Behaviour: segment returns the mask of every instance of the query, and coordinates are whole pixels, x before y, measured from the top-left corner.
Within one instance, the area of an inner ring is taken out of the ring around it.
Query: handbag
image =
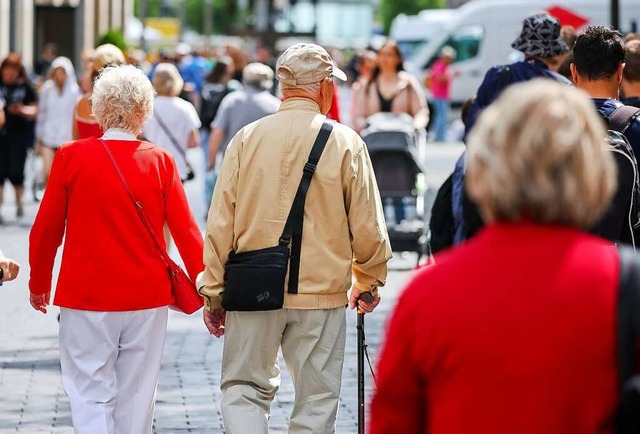
[[[160,254],[167,268],[170,278],[172,290],[173,303],[169,308],[187,314],[191,314],[200,309],[203,305],[203,299],[198,293],[196,287],[184,270],[171,259],[166,251],[161,245],[154,233],[144,213],[142,205],[139,201],[137,201],[109,148],[103,140],[99,139],[113,166],[124,188],[128,194],[145,229],[153,241],[156,248]]]
[[[298,291],[298,285],[305,201],[307,193],[318,163],[333,128],[333,121],[325,120],[316,139],[304,168],[301,180],[281,236],[277,246],[240,253],[232,251],[225,265],[225,286],[222,296],[222,307],[228,311],[268,311],[281,309],[284,304],[284,295],[287,270],[289,270],[288,293],[295,295]]]
[[[154,113],[154,117],[165,134],[170,140],[175,149],[180,153],[186,164],[187,172],[186,178],[182,182],[193,180],[195,177],[195,173],[192,167],[188,161],[186,157],[186,153],[164,122],[160,118],[157,113]]]
[[[617,421],[617,434],[635,434],[640,433],[640,373],[638,369],[638,353],[640,338],[640,259],[632,248],[628,247],[619,248],[620,262],[620,277],[617,312],[617,354],[620,383],[620,402]]]

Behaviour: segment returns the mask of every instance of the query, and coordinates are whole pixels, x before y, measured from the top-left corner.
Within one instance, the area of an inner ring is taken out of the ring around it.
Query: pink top
[[[450,90],[451,78],[449,75],[449,65],[440,59],[435,62],[431,70],[432,83],[431,90],[434,98],[448,100],[450,99]]]

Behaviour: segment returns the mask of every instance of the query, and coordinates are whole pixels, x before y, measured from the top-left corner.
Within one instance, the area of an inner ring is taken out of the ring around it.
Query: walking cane
[[[366,346],[364,328],[364,314],[358,306],[357,311],[357,343],[358,347],[357,352],[358,388],[358,434],[365,434],[365,365],[364,367],[365,360]],[[365,292],[360,295],[358,299],[363,301],[366,303],[372,303],[374,299],[370,292]]]

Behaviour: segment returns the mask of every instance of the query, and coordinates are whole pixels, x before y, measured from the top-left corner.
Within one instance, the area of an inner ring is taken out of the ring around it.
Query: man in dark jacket
[[[523,82],[538,78],[545,78],[571,85],[570,81],[554,71],[570,48],[561,36],[561,27],[559,21],[551,15],[546,13],[537,13],[524,20],[521,35],[510,45],[515,49],[525,54],[525,60],[508,65],[502,65],[491,68],[487,73],[483,82],[479,88],[475,99],[469,110],[465,125],[465,137],[473,127],[482,110],[494,102],[506,87],[514,83]],[[452,202],[454,218],[454,243],[458,243],[473,236],[484,225],[474,204],[466,195],[464,187],[464,161],[465,155],[463,154],[457,164],[453,174],[452,193]]]
[[[572,78],[577,87],[583,90],[591,96],[596,108],[609,125],[609,130],[616,130],[624,134],[635,155],[630,155],[625,152],[614,152],[618,169],[618,191],[608,210],[604,220],[594,232],[616,242],[634,243],[633,231],[628,225],[636,226],[638,222],[637,210],[631,208],[636,203],[636,197],[633,193],[637,168],[633,161],[628,161],[640,155],[640,109],[630,109],[619,127],[614,126],[614,114],[626,106],[618,100],[620,86],[623,79],[625,52],[624,42],[618,32],[602,26],[590,26],[578,37],[573,49],[574,59],[571,65]]]

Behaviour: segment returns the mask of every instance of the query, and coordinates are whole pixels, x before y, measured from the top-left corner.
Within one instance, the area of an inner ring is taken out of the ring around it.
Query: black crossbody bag
[[[302,177],[286,222],[284,229],[277,246],[242,253],[230,252],[225,268],[225,287],[222,299],[222,307],[228,311],[268,311],[281,309],[284,303],[285,281],[289,269],[288,293],[295,295],[298,291],[298,285],[304,214],[306,196],[318,163],[333,128],[333,122],[325,120],[314,143],[307,162],[304,167]]]
[[[638,354],[640,339],[640,259],[632,248],[623,247],[619,249],[620,261],[620,277],[617,314],[617,341],[618,361],[621,395],[617,424],[617,434],[640,434],[640,376]]]

